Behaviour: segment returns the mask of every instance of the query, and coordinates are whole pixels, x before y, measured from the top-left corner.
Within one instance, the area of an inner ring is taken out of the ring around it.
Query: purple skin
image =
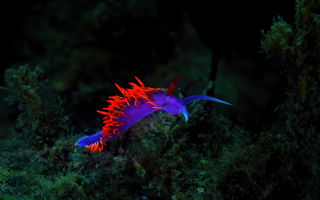
[[[187,123],[189,115],[190,116],[185,105],[191,102],[198,100],[208,100],[226,104],[233,105],[229,103],[212,97],[207,96],[199,95],[192,96],[184,99],[180,99],[172,95],[166,97],[166,91],[160,93],[152,95],[155,104],[162,110],[166,111],[170,114],[175,115],[182,113],[184,116]],[[146,103],[146,100],[142,99],[140,101],[140,105],[136,107],[129,107],[123,111],[127,117],[122,116],[118,118],[118,121],[123,123],[123,126],[117,127],[119,132],[121,133],[145,117],[158,110],[159,109],[151,108],[155,106],[149,103]],[[99,143],[101,138],[104,137],[101,130],[93,135],[84,137],[78,141],[75,145],[79,145],[80,147],[89,146],[95,143]],[[108,138],[108,142],[118,136],[118,134],[115,134],[110,138]]]

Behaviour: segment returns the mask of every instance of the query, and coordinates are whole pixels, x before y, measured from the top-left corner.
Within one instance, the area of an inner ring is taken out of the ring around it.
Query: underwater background
[[[46,1],[32,0],[23,2],[10,1],[0,8],[0,43],[2,48],[0,77],[0,199],[122,199],[145,200],[178,199],[319,199],[320,109],[320,0],[274,1],[203,1],[119,0],[54,0]],[[197,101],[187,106],[191,116],[187,123],[182,115],[171,115],[163,111],[157,111],[148,118],[141,120],[107,144],[100,154],[74,145],[80,138],[100,131],[103,126],[103,116],[96,111],[108,106],[108,96],[123,96],[114,83],[124,88],[130,88],[129,82],[135,82],[135,75],[148,87],[167,88],[177,73],[181,78],[173,95],[182,98],[194,95],[209,95],[228,102],[233,106],[203,101]]]

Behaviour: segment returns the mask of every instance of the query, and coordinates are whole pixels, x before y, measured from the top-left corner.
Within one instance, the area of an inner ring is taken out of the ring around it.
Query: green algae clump
[[[9,105],[18,103],[18,109],[22,112],[18,117],[15,129],[18,134],[30,144],[37,147],[41,147],[45,144],[52,146],[57,138],[59,138],[70,131],[68,116],[63,116],[63,112],[61,105],[63,101],[52,92],[50,80],[44,78],[44,73],[40,66],[36,66],[32,72],[28,66],[20,66],[18,69],[10,68],[5,71],[5,75],[4,77],[8,87],[2,88],[7,90],[11,93],[5,100],[9,102]]]

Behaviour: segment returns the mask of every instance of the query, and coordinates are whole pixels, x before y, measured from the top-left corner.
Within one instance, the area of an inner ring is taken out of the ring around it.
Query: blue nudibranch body
[[[125,97],[115,96],[108,97],[112,100],[107,100],[111,104],[106,108],[102,108],[106,111],[96,111],[107,116],[103,118],[105,125],[102,130],[93,135],[84,137],[77,141],[75,145],[79,145],[81,147],[85,147],[94,152],[97,151],[101,152],[106,142],[111,140],[146,116],[158,110],[164,110],[170,114],[175,115],[182,113],[184,116],[186,121],[188,121],[188,116],[190,116],[185,105],[193,101],[200,100],[207,100],[214,101],[230,105],[232,104],[212,97],[200,95],[192,96],[184,99],[180,99],[172,95],[180,77],[176,76],[168,89],[146,87],[137,77],[134,78],[139,82],[140,86],[134,83],[129,83],[132,87],[132,89],[124,89],[115,84]]]

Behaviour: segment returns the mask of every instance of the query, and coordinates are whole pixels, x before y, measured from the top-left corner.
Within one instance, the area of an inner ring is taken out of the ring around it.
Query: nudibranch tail
[[[100,152],[102,151],[103,147],[103,142],[101,141],[105,140],[103,138],[103,133],[102,135],[103,130],[95,134],[90,136],[86,136],[77,141],[75,145],[79,145],[81,147],[85,147],[89,150],[92,150],[94,152],[98,150]]]

